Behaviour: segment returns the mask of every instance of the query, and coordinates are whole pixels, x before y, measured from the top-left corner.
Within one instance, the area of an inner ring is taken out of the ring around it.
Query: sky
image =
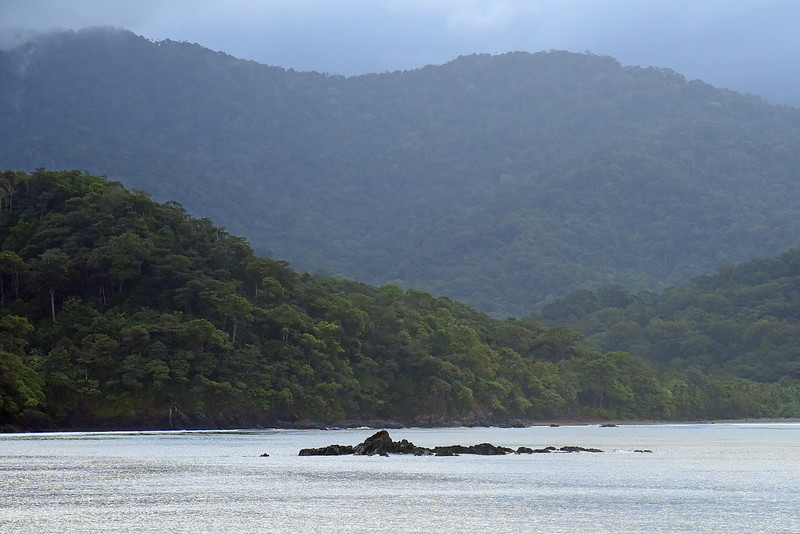
[[[431,64],[442,64],[464,54],[518,51],[566,50],[612,56],[624,65],[655,66],[675,70],[690,79],[700,79],[716,86],[759,95],[769,102],[800,106],[800,67],[800,0],[135,0],[0,0],[0,48],[8,48],[33,32],[101,26],[125,28],[152,40],[186,41],[272,66],[345,75],[412,69]]]

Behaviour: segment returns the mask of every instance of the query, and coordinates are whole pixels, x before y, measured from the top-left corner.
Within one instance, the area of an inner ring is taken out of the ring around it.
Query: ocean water
[[[366,429],[322,431],[144,432],[25,434],[0,435],[0,532],[392,532],[493,532],[616,532],[770,532],[800,532],[800,424],[790,423],[705,424],[536,427],[520,429],[478,428],[389,430],[393,440],[407,439],[420,446],[489,443],[515,448],[575,445],[602,449],[604,453],[589,453],[438,457],[298,457],[300,448],[359,443],[375,431]],[[635,453],[634,449],[651,449],[653,453]]]

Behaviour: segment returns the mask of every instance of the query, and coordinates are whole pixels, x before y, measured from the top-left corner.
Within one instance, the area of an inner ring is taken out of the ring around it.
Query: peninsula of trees
[[[11,428],[194,428],[263,426],[304,421],[331,423],[341,420],[395,420],[405,424],[506,423],[517,420],[596,419],[663,419],[800,415],[800,389],[790,369],[738,378],[697,361],[691,374],[682,376],[620,350],[602,351],[582,342],[578,331],[566,326],[547,326],[525,319],[496,320],[452,300],[390,285],[378,286],[293,272],[285,262],[256,257],[246,241],[203,219],[194,219],[177,202],[155,203],[142,192],[132,193],[117,183],[79,171],[5,171],[0,177],[0,425]],[[736,298],[721,296],[689,313],[730,309]],[[758,276],[764,285],[783,263],[797,265],[797,260],[781,260]],[[682,352],[688,366],[691,352]]]

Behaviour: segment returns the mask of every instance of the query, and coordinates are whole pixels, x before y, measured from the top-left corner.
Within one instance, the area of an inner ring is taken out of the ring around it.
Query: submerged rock
[[[566,446],[558,448],[549,445],[548,447],[536,449],[532,449],[527,447],[520,447],[514,452],[517,454],[530,454],[553,453],[564,453],[587,452],[595,453],[604,451],[594,448],[587,448],[576,446]]]
[[[534,449],[528,447],[520,446],[515,452],[515,454],[530,454],[549,453],[553,452],[557,449],[553,446],[549,446],[544,448]]]
[[[533,453],[537,454],[548,453],[556,452],[556,448],[553,446],[548,446],[548,447],[536,449],[530,449],[522,447],[518,449],[518,453]]]
[[[580,452],[585,452],[596,453],[603,452],[602,450],[595,448],[587,448],[576,446],[565,446],[556,450],[559,452],[565,452],[569,453]]]

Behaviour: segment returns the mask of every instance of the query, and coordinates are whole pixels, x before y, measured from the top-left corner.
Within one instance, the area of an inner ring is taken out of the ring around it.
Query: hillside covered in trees
[[[349,78],[266,67],[186,43],[148,41],[123,30],[95,30],[49,35],[0,55],[0,169],[85,169],[149,192],[159,201],[174,200],[247,238],[262,255],[288,260],[293,267],[383,285],[415,288],[464,301],[496,317],[521,316],[573,290],[615,284],[654,291],[712,272],[719,264],[772,256],[798,244],[800,195],[800,111],[689,80],[667,69],[623,67],[612,58],[562,52],[467,56],[441,66]]]
[[[648,363],[663,377],[678,377],[690,384],[704,384],[709,376],[740,381],[737,395],[747,391],[749,381],[790,384],[800,377],[800,250],[793,249],[774,258],[721,266],[714,275],[696,278],[684,286],[667,289],[660,294],[646,292],[632,293],[619,286],[610,286],[594,290],[578,290],[555,302],[545,306],[539,318],[551,324],[569,323],[585,334],[584,342],[604,351],[624,351]]]
[[[194,219],[177,203],[158,204],[115,183],[77,171],[23,173],[8,171],[0,176],[0,425],[45,428],[53,424],[69,428],[162,428],[252,426],[284,422],[389,419],[409,424],[500,423],[512,421],[595,418],[650,419],[800,415],[800,388],[791,376],[774,383],[707,378],[687,395],[686,382],[660,379],[646,363],[623,352],[603,352],[583,346],[576,331],[562,326],[547,327],[524,319],[497,320],[451,300],[386,284],[382,287],[297,273],[284,262],[255,257],[247,242],[204,219]],[[746,395],[731,409],[727,391],[745,382]]]
[[[246,243],[205,219],[192,219],[177,203],[157,204],[110,181],[74,172],[39,173],[5,173],[0,180],[2,211],[0,215],[0,336],[2,371],[0,386],[0,423],[14,422],[28,410],[43,412],[60,424],[70,426],[139,425],[206,425],[215,426],[269,424],[279,421],[392,418],[406,422],[491,421],[593,414],[600,407],[624,417],[664,417],[670,411],[669,395],[646,366],[623,355],[605,355],[576,346],[572,337],[522,320],[495,321],[463,305],[414,290],[404,292],[394,286],[377,287],[298,274],[281,262],[255,257]],[[625,383],[637,393],[636,402],[595,399],[594,386],[582,385],[584,367],[611,360]]]

